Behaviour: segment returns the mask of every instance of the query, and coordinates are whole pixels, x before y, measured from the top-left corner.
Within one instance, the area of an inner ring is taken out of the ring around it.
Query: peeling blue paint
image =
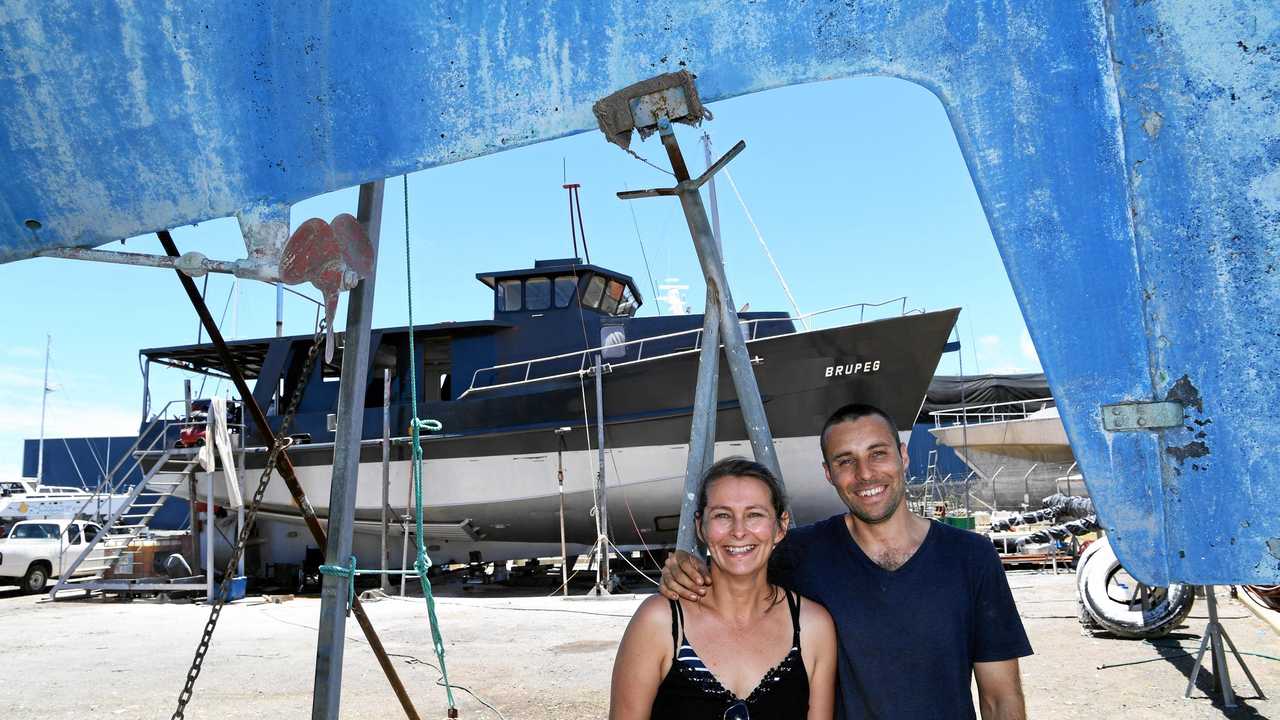
[[[1280,8],[1269,2],[1197,3],[1009,3],[997,0],[828,3],[524,2],[332,4],[319,12],[311,2],[139,3],[126,11],[102,4],[9,0],[0,11],[0,262],[22,259],[43,247],[99,244],[168,227],[293,203],[322,192],[592,129],[591,102],[620,87],[663,71],[690,68],[706,101],[797,83],[857,75],[891,75],[917,82],[937,94],[948,113],[1086,476],[1120,559],[1145,582],[1273,583],[1280,575],[1267,541],[1280,536],[1280,456],[1272,417],[1278,404],[1280,297]],[[1104,433],[1098,413],[1103,404],[1164,398],[1182,377],[1191,378],[1203,399],[1185,427],[1156,433]],[[1167,451],[1196,443],[1212,451],[1188,465]]]

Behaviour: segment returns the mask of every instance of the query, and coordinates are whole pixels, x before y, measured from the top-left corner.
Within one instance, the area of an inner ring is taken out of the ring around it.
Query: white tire
[[[1185,620],[1194,602],[1194,586],[1177,584],[1164,588],[1150,587],[1148,609],[1144,610],[1139,603],[1129,601],[1127,597],[1118,597],[1112,582],[1123,569],[1108,541],[1104,538],[1092,544],[1078,569],[1077,584],[1083,606],[1098,625],[1120,637],[1150,639],[1166,635]]]

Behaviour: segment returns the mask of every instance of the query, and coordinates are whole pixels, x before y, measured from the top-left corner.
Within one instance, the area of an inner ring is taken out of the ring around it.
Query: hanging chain
[[[322,319],[318,326],[297,384],[272,447],[265,467],[245,516],[244,523],[234,546],[207,621],[202,634],[171,720],[184,720],[185,708],[192,698],[194,686],[200,673],[222,610],[229,595],[230,584],[249,535],[254,525],[259,508],[280,454],[292,443],[288,433],[307,383],[315,359],[324,342],[326,323]],[[209,522],[212,522],[212,508],[208,508]]]

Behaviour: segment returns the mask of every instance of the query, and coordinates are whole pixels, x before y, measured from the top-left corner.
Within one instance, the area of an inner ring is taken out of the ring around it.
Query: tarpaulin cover
[[[929,387],[927,396],[918,419],[920,423],[933,423],[931,412],[979,405],[1049,398],[1052,394],[1044,373],[1008,375],[994,374],[971,376],[935,376]]]

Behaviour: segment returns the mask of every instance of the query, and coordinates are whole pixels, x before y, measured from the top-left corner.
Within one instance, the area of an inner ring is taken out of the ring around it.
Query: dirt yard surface
[[[170,716],[209,610],[191,603],[72,601],[53,603],[0,588],[0,674],[6,688],[3,717],[52,719],[93,717],[128,719]],[[542,591],[450,586],[439,591],[438,610],[447,647],[448,670],[454,689],[461,719],[499,718],[481,699],[510,719],[592,719],[606,716],[611,663],[624,626],[643,596],[628,595],[602,599],[544,597]],[[1280,701],[1258,699],[1234,660],[1229,662],[1232,684],[1241,698],[1239,710],[1223,710],[1206,663],[1192,700],[1182,698],[1206,616],[1200,600],[1185,626],[1156,644],[1081,636],[1075,616],[1074,576],[1013,572],[1008,575],[1036,653],[1022,663],[1024,683],[1031,718],[1280,718]],[[319,599],[302,597],[278,605],[251,598],[226,608],[186,717],[196,720],[307,717],[311,703]],[[445,708],[421,597],[367,603],[368,611],[424,719],[445,717]],[[353,620],[348,625],[342,705],[344,718],[404,717]],[[1280,636],[1223,589],[1219,593],[1222,622],[1240,651],[1280,658]],[[1246,660],[1267,695],[1280,698],[1280,661],[1247,655]],[[1100,665],[1138,663],[1102,669]]]

